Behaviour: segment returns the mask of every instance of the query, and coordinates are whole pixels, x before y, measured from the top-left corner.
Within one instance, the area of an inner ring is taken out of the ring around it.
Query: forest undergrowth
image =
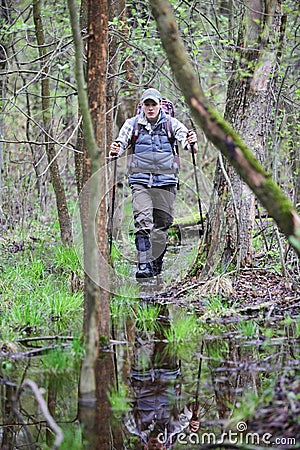
[[[126,299],[126,292],[121,296],[112,296],[112,319],[134,312],[137,325],[145,329],[151,328],[159,316],[149,313],[148,307],[153,305],[159,315],[159,308],[171,304],[186,313],[165,338],[172,343],[183,342],[198,332],[203,332],[208,340],[214,339],[218,328],[224,339],[245,340],[260,346],[286,338],[288,329],[288,338],[294,353],[278,375],[271,396],[264,402],[256,401],[252,411],[246,398],[247,412],[239,412],[248,418],[248,431],[263,433],[272,431],[273,436],[300,439],[299,423],[300,413],[300,384],[298,374],[300,350],[296,344],[300,337],[300,308],[299,285],[295,276],[284,276],[280,271],[280,258],[269,258],[269,267],[266,263],[267,253],[263,262],[261,252],[256,266],[237,272],[231,268],[230,272],[217,274],[210,280],[202,281],[195,277],[186,276],[164,285],[163,290],[142,296],[131,288],[131,295],[140,298]],[[83,349],[81,344],[83,312],[83,286],[84,272],[75,250],[60,245],[57,223],[45,231],[33,230],[20,236],[6,234],[1,240],[1,279],[0,284],[1,306],[1,332],[0,353],[3,365],[8,355],[17,354],[24,357],[44,354],[59,341],[61,348],[69,348],[78,361],[82,357]],[[286,265],[293,275],[292,268],[297,269],[292,259]],[[40,337],[44,344],[35,350],[33,346]],[[258,371],[260,362],[253,362]],[[244,365],[242,361],[237,361],[238,367]]]
[[[0,293],[2,301],[1,313],[2,331],[2,340],[6,341],[20,334],[47,333],[50,328],[53,333],[80,332],[83,294],[84,271],[75,248],[68,248],[60,243],[57,221],[47,228],[26,230],[20,234],[11,232],[2,237],[0,243],[1,269]],[[203,279],[198,276],[190,276],[188,270],[173,279],[167,276],[162,285],[149,294],[138,287],[134,290],[131,282],[128,286],[128,296],[142,297],[145,302],[154,302],[160,304],[171,302],[185,309],[191,309],[201,315],[206,313],[207,307],[217,301],[223,310],[225,304],[234,305],[237,312],[245,313],[252,311],[254,315],[264,311],[270,316],[274,313],[282,315],[289,314],[298,317],[300,309],[299,261],[290,253],[283,267],[279,249],[270,251],[262,251],[261,243],[258,243],[259,251],[254,258],[253,267],[238,270],[231,266],[227,271],[221,271],[209,279]],[[128,267],[127,261],[122,261],[121,270],[129,277],[134,274],[134,269]],[[192,264],[190,255],[182,253],[179,258],[187,258],[188,264]],[[118,253],[119,263],[114,267],[119,267],[123,256]],[[74,314],[79,318],[75,321],[69,319]]]

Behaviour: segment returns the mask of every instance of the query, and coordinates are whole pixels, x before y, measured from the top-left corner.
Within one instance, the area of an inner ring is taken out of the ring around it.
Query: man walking
[[[178,179],[178,165],[175,152],[174,141],[179,142],[183,148],[193,152],[197,152],[197,137],[195,132],[189,130],[179,121],[175,118],[167,115],[162,108],[162,96],[158,90],[151,88],[144,91],[141,98],[141,112],[138,116],[128,119],[121,128],[118,136],[111,146],[110,151],[111,156],[119,156],[131,145],[133,152],[129,172],[129,182],[132,192],[132,202],[135,231],[135,243],[138,254],[138,269],[136,273],[136,279],[149,278],[161,274],[168,234],[168,229],[172,225],[174,217],[174,204]]]

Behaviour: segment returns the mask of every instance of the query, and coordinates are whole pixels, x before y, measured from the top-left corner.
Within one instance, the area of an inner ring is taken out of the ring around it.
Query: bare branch
[[[292,204],[272,178],[270,174],[266,172],[238,134],[233,129],[229,123],[215,110],[211,106],[205,96],[201,86],[185,50],[170,2],[166,0],[150,0],[154,17],[155,17],[163,45],[168,57],[170,65],[181,88],[186,100],[197,123],[203,130],[209,140],[218,148],[248,185],[269,213],[274,219],[293,247],[298,255],[300,255],[300,218]]]
[[[17,394],[17,398],[19,398],[22,392],[25,387],[29,387],[32,391],[46,420],[52,431],[56,434],[56,438],[54,444],[52,448],[54,450],[58,449],[64,439],[64,435],[61,429],[57,424],[51,415],[49,411],[46,403],[37,385],[34,381],[28,379],[23,382]]]

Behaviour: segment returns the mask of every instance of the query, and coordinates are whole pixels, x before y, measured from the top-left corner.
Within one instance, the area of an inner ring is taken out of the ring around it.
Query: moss
[[[109,345],[110,341],[108,337],[106,335],[102,334],[99,337],[99,343],[100,347],[107,347]]]
[[[211,120],[216,122],[224,133],[226,135],[227,141],[221,141],[221,145],[220,147],[224,148],[226,152],[225,156],[228,158],[230,154],[227,154],[229,141],[228,138],[232,138],[232,142],[235,147],[239,147],[245,157],[249,163],[257,172],[262,174],[266,177],[270,177],[272,175],[266,172],[254,155],[246,145],[243,141],[239,135],[225,119],[221,115],[218,111],[209,106],[208,105],[207,110]]]
[[[192,226],[198,223],[200,219],[199,213],[197,210],[197,212],[187,215],[183,217],[178,217],[174,219],[174,222],[173,227],[177,225],[178,226]]]
[[[279,186],[275,183],[273,179],[267,178],[261,187],[258,188],[259,197],[261,202],[267,209],[270,215],[272,216],[286,236],[294,235],[294,224],[292,218],[292,214],[293,206],[291,202],[284,194],[281,190]]]

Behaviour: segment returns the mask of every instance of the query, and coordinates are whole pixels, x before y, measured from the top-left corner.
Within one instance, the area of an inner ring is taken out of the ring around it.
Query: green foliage
[[[142,304],[137,307],[135,311],[136,326],[139,330],[146,331],[152,331],[156,329],[157,329],[158,325],[157,319],[158,319],[160,312],[160,306],[158,305],[144,305]]]
[[[15,23],[11,24],[3,23],[1,32],[5,38],[6,37],[9,36],[13,34],[18,34],[22,32],[26,32],[34,29],[34,25],[26,23],[23,19],[22,17],[18,17],[14,22]]]
[[[119,294],[112,296],[110,304],[111,312],[111,316],[115,323],[116,322],[123,321],[123,319],[130,316],[133,317],[133,312],[136,306],[138,308],[138,287],[129,283],[119,288]]]
[[[78,258],[76,250],[74,247],[67,247],[61,244],[56,246],[55,246],[54,250],[53,265],[55,269],[60,271],[63,273],[68,273],[73,272],[79,275],[83,278],[83,269]]]
[[[84,341],[82,337],[74,335],[72,342],[72,344],[69,350],[71,354],[75,360],[82,360],[84,356],[85,352]]]
[[[237,406],[234,411],[234,415],[231,420],[231,425],[236,424],[242,421],[246,421],[251,418],[256,410],[260,405],[267,404],[272,398],[274,394],[273,387],[274,383],[270,380],[266,380],[267,384],[259,395],[252,391],[248,391],[243,394],[243,398],[239,402]]]
[[[252,338],[257,335],[258,329],[258,325],[255,320],[251,320],[247,319],[249,320],[244,320],[240,321],[239,326],[239,328],[243,336],[249,337],[253,337]]]
[[[127,284],[125,279],[132,276],[132,266],[129,260],[127,260],[125,255],[129,253],[134,254],[135,251],[134,238],[133,232],[132,235],[128,235],[125,243],[119,241],[117,242],[113,241],[112,244],[110,257],[114,270],[120,277],[124,278],[125,286]],[[123,220],[127,220],[129,221],[132,216],[132,210],[128,218],[125,216]]]
[[[222,361],[228,354],[229,348],[229,344],[228,340],[220,339],[219,338],[212,340],[208,345],[208,352],[212,362],[212,365],[214,365],[218,366],[220,361]]]
[[[41,359],[43,368],[43,372],[54,375],[58,375],[64,373],[73,369],[73,365],[74,359],[71,351],[63,346],[60,348],[56,348],[50,351]]]
[[[164,332],[165,336],[170,343],[178,344],[179,343],[189,342],[190,343],[197,332],[197,320],[195,316],[191,314],[187,316],[181,317],[179,316],[170,322],[170,327],[165,329]]]
[[[228,310],[228,303],[226,299],[219,295],[211,295],[213,296],[206,297],[204,300],[205,305],[207,312],[207,313],[211,312],[216,315],[220,315]]]
[[[129,397],[128,386],[123,383],[124,382],[119,382],[118,385],[118,390],[117,390],[113,387],[111,387],[110,391],[108,396],[115,419],[116,417],[119,421],[121,418],[122,414],[125,414],[130,408],[130,406],[128,398]]]
[[[62,443],[59,448],[61,450],[82,450],[84,445],[86,445],[85,440],[83,439],[81,427],[79,423],[76,423],[74,427],[74,424],[63,424],[62,427],[61,426],[64,435],[64,439]]]
[[[128,277],[132,276],[132,267],[130,263],[123,258],[124,259],[121,259],[115,260],[114,265],[114,269],[118,275],[126,277]]]
[[[2,303],[1,319],[0,326],[2,338],[10,340],[19,336],[41,334],[55,334],[67,330],[77,331],[82,322],[82,312],[83,292],[70,292],[68,284],[68,277],[73,270],[80,272],[81,270],[73,251],[69,249],[64,250],[59,246],[51,248],[44,245],[44,241],[37,242],[34,250],[26,249],[7,258],[7,264],[2,269],[2,274],[0,284],[0,292]]]

